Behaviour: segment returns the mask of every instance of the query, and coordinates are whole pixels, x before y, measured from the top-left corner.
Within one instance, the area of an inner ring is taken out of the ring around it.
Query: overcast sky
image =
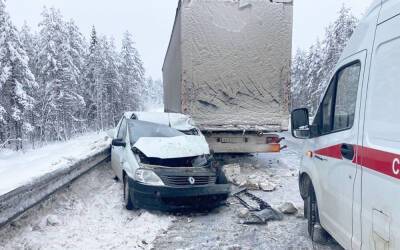
[[[119,42],[124,31],[129,30],[134,36],[138,50],[144,62],[147,75],[157,79],[162,77],[161,69],[166,49],[168,44],[176,10],[177,0],[63,0],[7,0],[8,9],[16,25],[20,27],[25,20],[35,29],[40,19],[40,14],[44,5],[49,7],[53,6],[60,9],[66,19],[73,18],[87,38],[93,23],[99,33],[112,36]],[[362,15],[373,0],[295,0],[294,15],[294,25],[293,50],[310,46],[317,38],[323,36],[325,27],[334,20],[343,3],[353,9],[353,13],[358,16]]]

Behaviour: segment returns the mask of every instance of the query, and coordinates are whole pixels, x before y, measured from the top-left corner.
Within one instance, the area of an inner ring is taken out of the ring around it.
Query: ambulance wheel
[[[320,224],[319,217],[318,206],[316,197],[314,189],[312,185],[310,185],[310,188],[308,196],[306,199],[305,205],[306,205],[304,209],[305,215],[308,221],[308,231],[309,235],[311,238],[311,240],[317,243],[323,244],[327,243],[327,242],[329,238],[329,234],[324,230]]]

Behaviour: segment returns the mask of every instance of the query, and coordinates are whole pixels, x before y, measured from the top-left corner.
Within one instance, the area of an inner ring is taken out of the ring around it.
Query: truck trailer
[[[288,129],[289,111],[289,94],[292,39],[293,1],[249,0],[179,0],[171,37],[163,67],[164,97],[165,112],[183,113],[191,116],[196,125],[202,130],[212,150],[217,153],[240,153],[279,152],[281,139],[278,133]]]

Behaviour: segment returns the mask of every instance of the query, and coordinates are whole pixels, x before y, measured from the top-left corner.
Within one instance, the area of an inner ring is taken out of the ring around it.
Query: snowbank
[[[167,214],[147,212],[143,210],[129,211],[124,207],[122,195],[123,191],[121,182],[117,182],[113,179],[114,174],[108,161],[101,164],[92,171],[76,180],[72,184],[56,193],[39,205],[30,210],[17,220],[10,224],[0,229],[0,249],[10,250],[19,249],[138,249],[152,249],[152,242],[164,233],[176,218]]]
[[[18,152],[6,150],[0,151],[0,196],[5,194],[23,185],[31,183],[36,179],[55,170],[65,168],[79,161],[104,150],[110,146],[110,140],[105,132],[99,133],[90,133],[66,142],[54,143],[38,149],[25,152]]]

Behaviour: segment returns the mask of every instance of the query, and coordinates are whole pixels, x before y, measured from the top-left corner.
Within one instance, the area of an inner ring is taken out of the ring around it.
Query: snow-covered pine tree
[[[143,90],[145,70],[144,71],[143,63],[137,50],[134,46],[134,42],[131,34],[127,31],[123,34],[122,43],[120,58],[120,70],[122,85],[124,90],[123,95],[124,93],[123,99],[128,101],[128,105],[124,110],[139,110],[143,109],[143,105],[140,101],[140,97]]]
[[[69,30],[59,10],[52,8],[48,9],[44,8],[42,15],[43,20],[39,24],[40,29],[38,42],[40,50],[37,61],[38,71],[38,81],[40,85],[40,104],[38,107],[38,113],[41,120],[40,125],[40,135],[42,140],[66,140],[75,132],[74,123],[79,110],[84,106],[83,99],[78,92],[79,89],[76,75],[77,67],[74,62],[71,51],[73,51],[69,39]]]
[[[28,25],[26,20],[21,28],[21,29],[19,34],[21,42],[22,43],[25,50],[29,59],[29,66],[31,70],[31,71],[35,76],[35,66],[37,51],[38,51],[37,44],[37,35],[32,33],[31,29]]]
[[[72,64],[71,66],[73,74],[74,81],[76,82],[76,96],[78,99],[80,107],[85,107],[84,92],[84,86],[83,81],[84,79],[85,61],[84,59],[87,53],[87,45],[85,39],[77,26],[72,19],[66,23],[68,37],[69,47],[69,51],[68,53],[72,60]],[[84,127],[86,123],[85,116],[85,110],[82,108],[78,109],[73,118],[74,132],[81,132]]]
[[[143,92],[145,94],[142,97],[143,102],[145,106],[145,110],[158,110],[162,108],[163,106],[163,85],[161,80],[155,80],[155,81],[150,77],[149,76],[146,80],[145,88]]]
[[[113,39],[109,39],[103,35],[98,41],[98,47],[100,58],[101,58],[97,66],[99,70],[97,74],[98,78],[96,80],[98,84],[97,101],[97,119],[100,124],[102,129],[115,126],[119,119],[123,111],[124,103],[128,101],[122,98],[124,90],[123,89],[120,80],[120,74],[118,69],[119,59]]]
[[[28,25],[26,20],[21,28],[19,36],[25,50],[29,59],[29,63],[28,63],[30,70],[35,77],[38,75],[37,69],[38,70],[36,62],[37,62],[37,57],[39,49],[38,46],[38,39],[37,34],[32,33],[31,29]],[[38,131],[37,128],[37,124],[38,116],[35,112],[36,104],[33,109],[26,111],[26,115],[28,118],[29,122],[32,126],[33,130],[29,135],[29,140],[34,148],[38,136],[37,135]],[[39,95],[38,88],[30,88],[29,91],[29,95],[33,97],[36,101],[40,99]]]
[[[27,112],[32,109],[35,102],[29,94],[31,90],[37,87],[34,77],[29,68],[27,54],[23,47],[19,37],[19,33],[16,28],[12,23],[6,9],[5,1],[0,0],[0,94],[0,145],[8,141],[12,143],[17,150],[22,148],[22,140],[25,134],[32,132],[33,129],[26,116]]]
[[[325,36],[322,42],[318,41],[307,50],[298,50],[293,60],[292,67],[292,108],[304,107],[308,107],[312,116],[317,110],[320,99],[326,88],[334,69],[347,42],[353,33],[359,20],[352,14],[350,9],[343,6],[339,12],[338,18],[326,29]]]
[[[85,116],[87,128],[96,128],[97,109],[96,102],[96,93],[98,89],[96,85],[96,81],[98,78],[99,71],[98,70],[98,65],[101,59],[98,44],[97,32],[96,31],[95,26],[92,26],[92,30],[91,32],[88,53],[85,59],[85,70],[83,84],[84,86],[83,95],[85,99],[86,106],[85,111]]]
[[[121,114],[125,111],[123,110],[125,100],[121,98],[123,95],[124,90],[121,83],[121,76],[119,70],[120,59],[115,44],[113,37],[107,41],[106,37],[103,41],[103,47],[106,64],[103,74],[103,82],[106,86],[106,93],[105,99],[107,100],[107,104],[105,110],[107,115],[105,115],[108,127],[115,127],[121,117]]]

